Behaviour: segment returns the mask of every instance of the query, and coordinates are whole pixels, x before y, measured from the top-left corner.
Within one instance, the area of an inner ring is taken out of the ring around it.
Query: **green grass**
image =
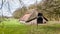
[[[60,34],[60,24],[47,25],[38,25],[38,29],[36,25],[26,25],[22,24],[16,19],[7,19],[7,20],[2,22],[1,24],[0,22],[0,34]]]

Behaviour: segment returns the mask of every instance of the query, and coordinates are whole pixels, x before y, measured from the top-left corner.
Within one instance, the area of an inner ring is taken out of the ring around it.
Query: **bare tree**
[[[8,3],[8,11],[11,15],[10,5],[8,0],[7,3],[6,0],[1,0],[1,4],[0,7],[1,5],[0,9],[2,14],[0,15],[2,15],[1,18],[0,22],[2,20],[3,21],[4,20],[3,9],[4,6],[3,6],[5,2],[6,2],[7,5]],[[6,7],[6,6],[5,5],[5,7]]]

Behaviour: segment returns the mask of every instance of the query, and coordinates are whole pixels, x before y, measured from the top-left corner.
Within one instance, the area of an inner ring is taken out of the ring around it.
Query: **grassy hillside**
[[[53,22],[49,22],[45,25],[44,24],[41,24],[38,26],[38,29],[36,25],[25,25],[20,23],[17,19],[7,19],[6,21],[4,21],[2,23],[0,23],[0,34],[60,34],[60,24],[51,24],[51,23],[53,23]],[[50,24],[50,25],[49,25]]]

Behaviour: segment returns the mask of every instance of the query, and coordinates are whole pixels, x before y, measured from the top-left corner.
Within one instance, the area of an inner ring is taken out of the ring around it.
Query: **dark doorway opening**
[[[37,24],[43,23],[43,14],[42,13],[38,13],[38,15],[36,16],[38,16],[37,20]]]

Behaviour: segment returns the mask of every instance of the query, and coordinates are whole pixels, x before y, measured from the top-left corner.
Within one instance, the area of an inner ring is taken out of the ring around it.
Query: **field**
[[[38,27],[35,25],[28,25],[22,24],[16,19],[7,19],[7,20],[0,23],[0,34],[60,34],[60,24],[58,22],[57,24],[53,22],[49,22],[46,24],[39,24]],[[50,24],[53,23],[55,24]]]

